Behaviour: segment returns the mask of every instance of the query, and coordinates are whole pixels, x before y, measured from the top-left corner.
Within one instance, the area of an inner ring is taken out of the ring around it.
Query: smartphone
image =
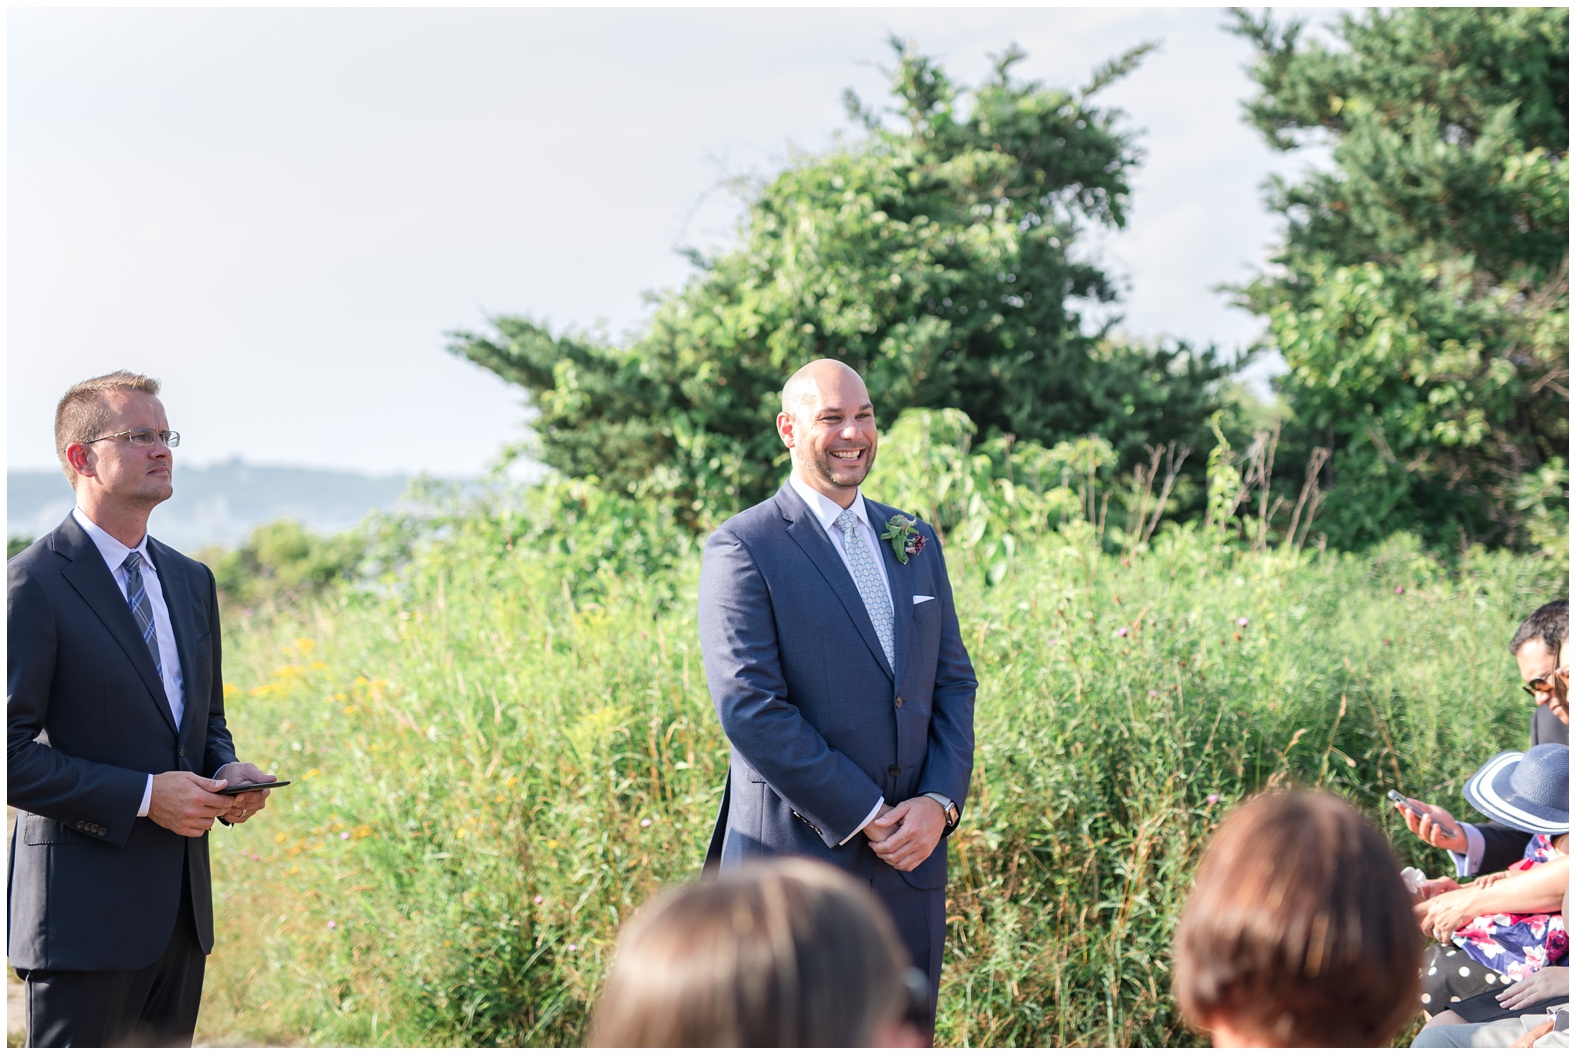
[[[289,785],[292,781],[285,780],[270,782],[228,786],[218,791],[217,794],[224,795],[236,795],[257,790],[276,788]]]
[[[1399,791],[1392,789],[1387,792],[1387,798],[1410,813],[1421,815]],[[1456,838],[1456,830],[1449,825],[1436,821],[1439,825],[1442,834],[1447,838]]]

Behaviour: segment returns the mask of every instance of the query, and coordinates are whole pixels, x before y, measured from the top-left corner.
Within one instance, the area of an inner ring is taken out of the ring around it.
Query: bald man
[[[700,637],[710,691],[732,749],[729,776],[707,866],[729,869],[752,857],[790,853],[829,861],[866,882],[891,912],[916,966],[928,976],[932,1030],[945,931],[946,837],[956,829],[966,798],[972,765],[975,676],[960,634],[941,548],[932,528],[906,513],[864,498],[860,486],[874,464],[878,443],[875,409],[860,375],[839,361],[824,358],[802,368],[786,382],[775,428],[791,455],[792,473],[774,497],[728,520],[707,541],[699,592]]]

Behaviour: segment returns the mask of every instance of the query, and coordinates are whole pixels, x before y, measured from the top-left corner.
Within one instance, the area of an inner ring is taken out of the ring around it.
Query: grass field
[[[716,808],[727,752],[706,691],[693,614],[699,561],[692,551],[662,571],[574,580],[558,564],[481,522],[422,545],[398,578],[277,612],[228,616],[225,667],[230,724],[243,754],[294,780],[253,824],[213,835],[219,944],[211,960],[200,1033],[211,1041],[335,1045],[562,1045],[578,1043],[621,922],[654,891],[695,874]],[[1200,844],[1233,801],[1266,785],[1296,782],[1333,788],[1379,819],[1405,858],[1440,873],[1443,854],[1422,854],[1379,804],[1392,785],[1463,811],[1459,782],[1494,750],[1525,744],[1528,713],[1506,645],[1519,617],[1564,590],[1553,572],[1533,559],[1491,554],[1445,570],[1402,537],[1367,555],[1237,552],[1194,529],[1166,527],[1144,554],[1104,555],[1078,529],[1054,532],[1019,550],[1005,579],[989,589],[964,552],[950,553],[962,628],[980,677],[975,781],[952,852],[949,933],[937,1042],[948,1045],[1187,1045],[1168,995],[1168,942]]]

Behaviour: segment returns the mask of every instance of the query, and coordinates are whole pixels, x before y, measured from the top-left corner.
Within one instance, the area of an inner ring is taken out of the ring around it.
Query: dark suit
[[[236,758],[223,713],[219,622],[214,578],[206,567],[150,539],[147,548],[162,586],[180,662],[186,707],[178,730],[165,690],[124,595],[93,541],[70,516],[60,526],[8,562],[8,803],[18,810],[8,885],[8,957],[19,972],[108,972],[144,969],[163,956],[179,926],[191,926],[202,955],[212,948],[213,934],[207,838],[185,838],[136,815],[149,775],[184,769],[207,777]]]
[[[1476,874],[1485,875],[1504,870],[1524,856],[1530,833],[1519,831],[1497,822],[1476,825],[1484,840],[1484,853]],[[1529,748],[1545,743],[1569,743],[1569,731],[1567,726],[1556,718],[1546,705],[1539,705],[1532,714]]]
[[[881,797],[891,805],[933,790],[949,797],[963,809],[972,767],[975,676],[962,641],[940,546],[928,525],[918,525],[928,544],[904,564],[884,542],[879,548],[893,599],[895,672],[888,662],[858,589],[818,519],[786,483],[775,497],[730,519],[707,541],[699,591],[700,639],[711,695],[732,748],[727,805],[718,819],[724,869],[755,855],[798,854],[831,862],[866,880],[890,909],[917,966],[929,974],[933,1010],[945,927],[946,839],[914,870],[900,873],[877,858],[864,834],[854,834]],[[878,532],[898,510],[866,500],[867,516]]]

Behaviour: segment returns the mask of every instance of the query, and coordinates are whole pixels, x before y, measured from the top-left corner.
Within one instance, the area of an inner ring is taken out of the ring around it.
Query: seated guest
[[[1184,1019],[1220,1047],[1386,1046],[1416,1013],[1418,965],[1423,943],[1411,918],[1412,900],[1399,875],[1400,868],[1383,836],[1344,800],[1322,791],[1260,794],[1232,811],[1209,842],[1175,937],[1173,990]]]
[[[1418,1034],[1410,1046],[1418,1048],[1520,1048],[1569,1047],[1569,1021],[1568,1004],[1562,1003],[1545,1011],[1532,1014],[1521,1014],[1480,1023],[1466,1023],[1446,1025],[1430,1025]]]
[[[1522,687],[1534,704],[1531,719],[1529,747],[1555,743],[1568,744],[1569,710],[1565,682],[1558,677],[1558,668],[1569,666],[1559,655],[1569,632],[1568,601],[1561,599],[1541,606],[1524,620],[1510,641],[1510,649],[1524,683]],[[1529,832],[1499,822],[1483,825],[1458,823],[1445,808],[1412,799],[1407,807],[1397,804],[1410,830],[1429,845],[1449,850],[1459,877],[1501,871],[1520,859]]]
[[[1454,1012],[1446,1022],[1479,1021],[1500,1016],[1498,1002],[1472,998],[1526,979],[1548,965],[1564,962],[1569,942],[1561,909],[1569,888],[1569,749],[1561,744],[1543,744],[1524,752],[1505,752],[1491,760],[1464,786],[1464,795],[1475,808],[1501,824],[1533,833],[1525,844],[1523,859],[1510,869],[1462,886],[1447,878],[1428,883],[1416,912],[1421,928],[1441,942],[1425,954],[1422,1000],[1426,1013]]]
[[[642,908],[625,928],[591,1026],[590,1045],[628,1047],[924,1046],[927,1033],[913,1023],[917,1012],[928,1030],[928,982],[909,966],[907,953],[883,905],[851,877],[827,865],[801,858],[776,858],[748,864],[737,871],[667,892]]]

